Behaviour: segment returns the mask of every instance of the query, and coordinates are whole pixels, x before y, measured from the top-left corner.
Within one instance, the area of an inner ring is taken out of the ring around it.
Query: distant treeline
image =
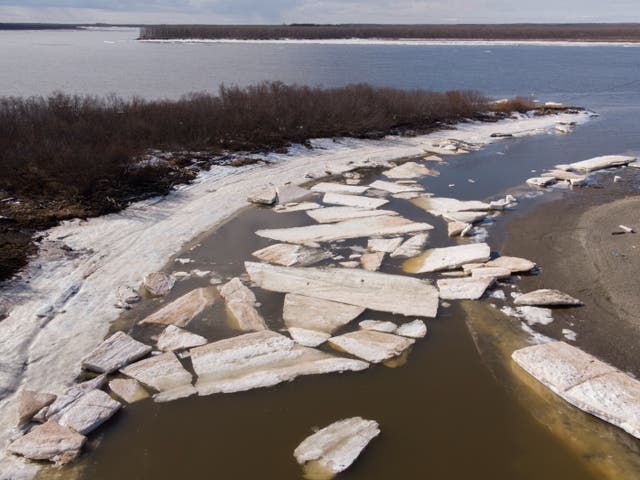
[[[621,23],[619,24],[490,24],[446,25],[442,24],[404,25],[358,24],[327,25],[305,24],[279,25],[167,25],[145,26],[141,28],[140,39],[232,39],[257,40],[280,39],[342,39],[349,38],[372,39],[421,39],[496,40],[601,41],[614,42],[640,42],[640,24]]]
[[[129,25],[121,24],[53,24],[45,23],[0,23],[0,30],[76,30],[88,27],[106,28],[113,27],[140,27],[140,24],[127,24]]]
[[[327,89],[285,85],[281,83],[263,83],[245,88],[222,86],[217,94],[191,94],[177,101],[65,95],[61,93],[45,97],[0,97],[0,279],[8,277],[25,264],[27,255],[35,250],[30,236],[37,230],[49,227],[66,218],[93,216],[122,209],[132,200],[168,192],[174,184],[190,181],[195,174],[194,159],[207,164],[213,157],[232,152],[273,150],[316,137],[352,136],[376,139],[386,133],[421,132],[465,118],[481,118],[487,110],[495,109],[494,119],[511,110],[526,110],[532,106],[525,98],[495,105],[476,91],[435,92],[424,90],[407,91],[388,88],[376,88],[363,84]],[[176,153],[163,161],[143,162],[151,148]]]
[[[56,24],[34,23],[0,23],[0,30],[51,30],[74,29],[78,29],[80,26],[73,24]]]

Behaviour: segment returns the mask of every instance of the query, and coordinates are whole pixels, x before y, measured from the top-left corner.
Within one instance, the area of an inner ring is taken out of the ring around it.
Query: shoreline
[[[226,43],[233,44],[306,44],[329,45],[358,45],[362,46],[379,45],[418,46],[536,46],[544,47],[549,46],[574,47],[612,47],[616,46],[631,47],[640,47],[640,42],[627,40],[612,41],[592,40],[504,40],[478,39],[471,40],[431,39],[393,39],[371,38],[366,39],[358,38],[314,39],[234,39],[230,38],[210,39],[187,38],[165,39],[152,39],[138,38],[137,41],[145,43],[206,44]]]
[[[640,323],[637,316],[640,303],[633,280],[640,266],[640,234],[611,235],[621,230],[619,224],[629,225],[638,231],[640,200],[636,186],[640,180],[640,169],[628,168],[623,172],[605,172],[598,175],[598,185],[604,187],[579,189],[568,192],[560,199],[538,206],[531,212],[509,219],[505,226],[507,234],[502,248],[505,254],[516,255],[525,253],[543,268],[543,275],[522,277],[521,285],[523,291],[545,288],[557,288],[581,299],[586,305],[571,312],[559,310],[554,316],[555,321],[537,331],[562,339],[561,329],[566,326],[577,333],[576,345],[590,353],[636,376],[640,375],[638,338],[640,334]],[[613,182],[614,175],[622,175],[623,181]]]
[[[40,254],[30,264],[22,279],[9,282],[2,291],[3,302],[12,301],[7,318],[0,322],[0,337],[6,347],[0,354],[0,391],[3,397],[0,407],[1,444],[6,444],[17,406],[15,393],[21,388],[58,391],[73,381],[79,372],[79,360],[100,343],[121,312],[116,306],[118,286],[127,285],[138,286],[146,273],[160,269],[193,238],[212,229],[249,204],[245,199],[250,193],[267,184],[305,183],[307,173],[319,178],[364,167],[385,166],[392,160],[431,153],[453,153],[445,148],[433,146],[453,138],[485,145],[501,140],[490,135],[496,132],[525,136],[555,132],[556,123],[564,121],[586,122],[588,112],[500,121],[489,124],[479,122],[460,124],[456,130],[439,131],[420,137],[388,137],[383,140],[327,139],[314,141],[314,151],[299,147],[286,154],[271,154],[266,158],[273,163],[267,166],[217,167],[201,174],[195,183],[186,185],[167,196],[137,203],[121,212],[84,221],[69,221],[45,232]],[[9,468],[10,463],[27,478],[38,468],[13,458],[0,458],[0,466]]]

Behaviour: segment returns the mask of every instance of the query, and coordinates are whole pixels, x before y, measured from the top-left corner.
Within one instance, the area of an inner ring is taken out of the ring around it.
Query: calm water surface
[[[345,480],[408,479],[591,479],[604,478],[596,463],[609,453],[607,461],[624,465],[624,478],[639,478],[638,442],[598,421],[568,409],[583,427],[577,434],[566,423],[567,438],[562,439],[545,416],[537,415],[529,391],[508,389],[508,374],[498,375],[478,353],[466,324],[481,328],[461,305],[454,305],[428,323],[429,336],[416,344],[406,365],[393,369],[378,365],[362,373],[303,378],[275,388],[238,394],[186,399],[166,404],[144,402],[125,408],[95,436],[88,453],[75,468],[54,472],[57,476],[97,480],[126,479],[297,479],[302,475],[292,456],[293,449],[314,428],[346,416],[359,415],[380,421],[383,431],[353,468],[339,476]],[[72,32],[0,32],[0,95],[39,95],[57,91],[175,99],[189,91],[216,90],[221,83],[245,85],[268,79],[332,87],[357,82],[402,88],[477,89],[496,97],[520,94],[583,105],[602,115],[570,134],[504,141],[478,152],[451,159],[439,177],[422,180],[428,192],[464,199],[485,199],[507,191],[540,169],[603,154],[640,154],[640,49],[620,47],[278,45],[236,44],[160,44],[135,42],[136,30]],[[252,233],[258,228],[310,224],[304,213],[280,214],[252,207],[202,240],[196,248],[183,254],[197,261],[193,266],[226,275],[239,275],[251,252],[269,244]],[[222,309],[215,308],[191,324],[194,330],[214,340],[230,335]],[[404,202],[394,201],[389,206],[416,220],[425,220],[437,226],[430,242],[433,247],[453,244],[442,232],[444,224]],[[281,327],[282,295],[257,291],[262,312],[272,328]],[[574,448],[570,436],[590,435],[623,446],[618,450]],[[117,326],[126,327],[158,306],[156,301],[146,301],[122,318]],[[207,278],[182,281],[169,299],[207,283]],[[362,318],[404,320],[397,317],[366,312]],[[533,199],[521,202],[520,213],[545,200]],[[503,318],[489,316],[489,323],[499,332]],[[156,332],[135,328],[133,333],[144,339]],[[386,271],[399,272],[399,262],[388,262]],[[500,234],[499,219],[491,234]],[[172,263],[166,270],[185,269]],[[545,410],[563,408],[551,403]],[[339,247],[364,243],[356,240]],[[369,172],[372,181],[380,172]]]

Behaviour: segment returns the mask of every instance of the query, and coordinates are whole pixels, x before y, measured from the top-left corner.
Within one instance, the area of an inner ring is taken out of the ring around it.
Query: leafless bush
[[[252,150],[278,147],[316,137],[339,136],[362,136],[373,131],[388,131],[395,128],[427,127],[437,122],[456,120],[486,109],[487,102],[480,93],[465,91],[439,93],[422,90],[407,91],[358,85],[329,89],[289,86],[274,81],[244,88],[222,86],[217,95],[202,93],[189,95],[177,101],[149,101],[137,98],[126,100],[116,97],[73,96],[59,93],[48,97],[15,98],[11,97],[0,98],[0,166],[4,174],[0,177],[0,189],[12,195],[42,195],[52,198],[94,199],[115,192],[127,192],[155,188],[157,182],[169,173],[165,167],[138,168],[135,162],[149,148],[169,150]]]

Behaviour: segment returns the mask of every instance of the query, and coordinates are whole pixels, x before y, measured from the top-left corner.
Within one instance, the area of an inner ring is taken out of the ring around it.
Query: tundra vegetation
[[[421,24],[411,25],[351,24],[326,25],[314,24],[270,25],[158,25],[141,27],[140,39],[146,40],[157,39],[227,39],[250,40],[295,39],[319,40],[328,39],[407,39],[422,40],[426,39],[459,40],[496,40],[519,41],[527,40],[562,41],[640,42],[640,24],[626,23],[599,24],[470,24],[448,25]]]
[[[477,91],[458,91],[440,92],[378,88],[363,84],[325,89],[272,82],[247,87],[221,86],[217,93],[192,93],[178,100],[148,100],[137,98],[82,96],[56,93],[46,97],[0,97],[0,218],[0,279],[8,277],[25,264],[27,254],[35,250],[31,238],[34,231],[52,226],[62,219],[94,216],[120,210],[133,200],[166,193],[176,184],[191,181],[199,168],[218,163],[237,165],[243,163],[242,152],[260,152],[286,149],[291,143],[305,143],[311,138],[346,136],[362,138],[379,138],[388,133],[405,134],[423,133],[450,123],[470,118],[494,120],[513,110],[523,111],[532,107],[530,100],[520,99],[494,104]]]

